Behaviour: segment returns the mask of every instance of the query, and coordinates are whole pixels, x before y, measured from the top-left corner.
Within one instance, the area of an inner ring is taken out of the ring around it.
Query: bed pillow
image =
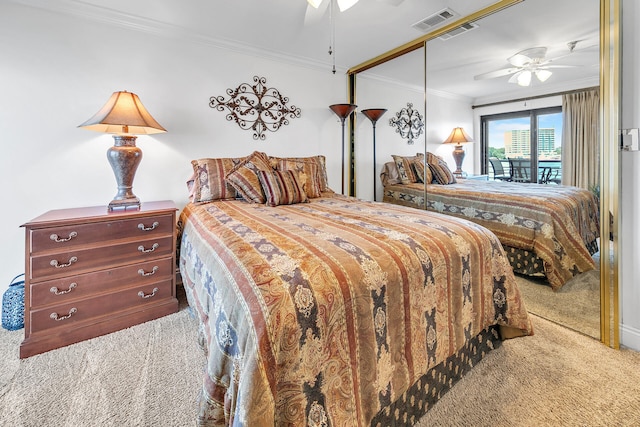
[[[412,165],[415,171],[418,182],[422,182],[431,183],[433,180],[433,175],[431,170],[428,164],[425,170],[425,162],[420,158],[413,161]],[[426,173],[426,182],[425,179],[425,171]]]
[[[395,162],[386,162],[380,175],[383,186],[397,184],[401,183],[401,182]]]
[[[317,165],[318,170],[316,175],[320,188],[320,192],[335,192],[328,186],[328,177],[326,167],[326,158],[322,155],[315,155],[317,156],[301,157],[269,157],[271,164],[274,169],[286,170],[286,169],[299,171],[304,163],[312,163]]]
[[[438,159],[437,163],[429,163],[428,165],[433,175],[434,180],[439,184],[445,185],[452,184],[457,182],[455,177],[444,160]]]
[[[417,153],[416,156],[407,157],[407,156],[392,155],[394,162],[396,166],[401,183],[404,184],[414,183],[417,182],[417,177],[414,169],[412,165],[412,162],[417,159],[421,159],[424,155],[421,153]]]
[[[290,170],[278,170],[274,171],[260,170],[256,172],[265,196],[265,204],[269,206],[288,205],[292,204],[309,202],[302,183],[298,178],[297,172]]]
[[[193,182],[190,186],[191,178],[188,180],[187,185],[190,191],[190,196],[193,203],[204,203],[219,200],[235,199],[237,195],[235,188],[229,183],[225,179],[226,174],[231,171],[234,167],[242,162],[246,158],[242,157],[240,158],[204,158],[191,161],[193,169]]]
[[[312,198],[321,197],[323,184],[326,178],[326,169],[324,166],[324,161],[321,161],[317,158],[325,156],[316,156],[305,158],[284,158],[270,157],[270,162],[271,166],[280,171],[291,170],[297,172],[298,178],[303,185],[307,197]],[[325,189],[327,187],[325,182]]]
[[[265,204],[265,197],[257,174],[259,170],[272,171],[268,156],[264,153],[255,151],[232,169],[226,176],[227,181],[247,202]]]

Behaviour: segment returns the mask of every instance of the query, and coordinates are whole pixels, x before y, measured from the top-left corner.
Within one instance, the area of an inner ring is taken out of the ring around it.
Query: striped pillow
[[[305,172],[307,183],[310,178],[319,186],[319,192],[334,192],[330,187],[329,189],[326,167],[326,158],[322,155],[315,155],[317,156],[303,157],[270,157],[271,166],[275,169],[282,170],[294,170],[300,173]],[[314,178],[308,169],[310,169],[310,164],[315,165],[317,169]],[[306,194],[310,197],[320,197],[320,195],[316,196],[309,195],[309,189]],[[305,181],[305,179],[300,175],[300,180]],[[313,193],[314,189],[311,189],[310,193]]]
[[[191,200],[195,203],[204,203],[219,200],[235,199],[237,194],[235,188],[225,181],[225,175],[238,164],[244,160],[244,158],[204,158],[191,161],[194,173],[193,176],[193,183],[190,192]]]
[[[418,180],[414,169],[411,163],[416,159],[422,159],[422,153],[417,153],[416,156],[408,157],[396,155],[392,155],[395,164],[402,184],[406,184],[418,182]]]
[[[439,184],[445,185],[449,184],[453,184],[457,182],[455,177],[448,167],[445,161],[439,159],[437,163],[429,163],[429,167],[433,175],[435,181]]]
[[[268,157],[265,153],[256,151],[242,161],[237,165],[226,175],[226,179],[245,200],[252,203],[265,203],[265,197],[257,174],[259,170],[272,171]]]
[[[431,170],[429,166],[427,166],[426,171],[426,182],[425,179],[425,163],[421,158],[414,160],[411,164],[415,171],[418,182],[422,182],[431,183],[433,180],[433,176]]]
[[[322,197],[320,169],[315,161],[305,161],[289,159],[279,159],[276,164],[276,169],[281,171],[290,170],[297,172],[299,180],[303,184],[306,194],[310,198]]]
[[[278,170],[274,171],[258,170],[257,175],[265,195],[266,205],[270,206],[287,205],[308,202],[308,199],[303,187],[299,180],[296,172],[291,170],[286,170],[282,171]]]

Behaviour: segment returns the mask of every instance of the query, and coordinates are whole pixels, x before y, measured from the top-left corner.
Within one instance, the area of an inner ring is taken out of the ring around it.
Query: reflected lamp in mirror
[[[348,116],[358,107],[354,104],[333,104],[328,107],[340,118],[342,127],[342,194],[345,194],[344,188],[344,184],[345,152],[345,135],[344,131],[345,127],[345,121]]]
[[[374,108],[371,109],[365,109],[361,111],[372,123],[373,129],[373,174],[374,172],[373,181],[373,198],[376,202],[376,183],[377,179],[376,172],[376,123],[380,118],[388,109]]]
[[[162,133],[166,131],[147,111],[136,94],[125,91],[114,92],[104,106],[93,116],[78,127],[95,131],[113,134],[114,145],[108,149],[107,156],[115,176],[117,184],[117,194],[108,206],[109,211],[117,209],[136,209],[140,207],[140,201],[132,191],[133,182],[136,171],[142,157],[142,150],[136,146],[136,135]]]
[[[455,127],[452,131],[448,138],[442,143],[447,144],[456,144],[456,145],[452,154],[454,158],[456,165],[456,170],[454,171],[454,175],[459,176],[463,176],[462,165],[465,153],[462,147],[462,144],[474,141],[461,127]]]

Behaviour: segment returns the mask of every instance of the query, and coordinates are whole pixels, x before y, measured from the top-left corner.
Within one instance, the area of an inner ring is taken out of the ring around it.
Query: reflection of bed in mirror
[[[590,191],[569,186],[457,179],[455,183],[443,185],[434,181],[427,185],[426,208],[430,210],[467,219],[484,226],[494,232],[501,242],[516,273],[532,276],[544,276],[555,291],[577,274],[592,270],[596,267],[592,254],[598,253],[599,221],[599,210],[596,198]],[[396,204],[424,209],[425,203],[424,193],[425,187],[422,182],[410,182],[402,185],[394,162],[388,162],[381,176],[384,188],[383,201]]]

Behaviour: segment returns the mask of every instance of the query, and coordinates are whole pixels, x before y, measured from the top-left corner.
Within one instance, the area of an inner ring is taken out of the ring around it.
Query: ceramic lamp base
[[[136,136],[126,135],[114,135],[114,146],[110,147],[107,153],[108,160],[113,170],[116,180],[118,188],[117,194],[107,207],[109,211],[125,209],[139,209],[140,205],[140,201],[137,196],[133,193],[132,188],[133,180],[138,166],[142,157],[142,150],[135,145]]]

